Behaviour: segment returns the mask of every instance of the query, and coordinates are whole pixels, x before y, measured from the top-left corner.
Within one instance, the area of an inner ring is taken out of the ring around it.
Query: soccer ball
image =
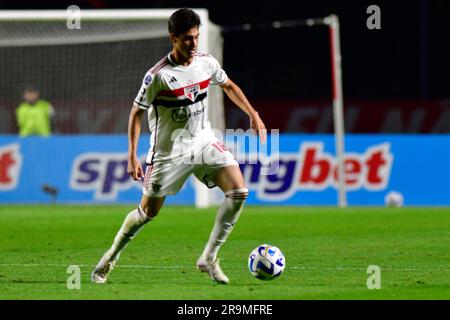
[[[268,244],[262,244],[253,250],[250,254],[248,260],[248,266],[251,274],[258,279],[263,280],[271,280],[276,278],[280,276],[284,270],[285,266],[285,259],[284,255],[279,248]]]
[[[404,199],[402,194],[400,192],[394,191],[390,191],[385,197],[385,202],[386,206],[391,207],[402,207],[404,203]]]

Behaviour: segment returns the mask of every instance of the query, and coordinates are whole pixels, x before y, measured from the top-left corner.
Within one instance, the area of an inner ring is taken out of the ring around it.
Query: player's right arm
[[[144,177],[144,173],[140,162],[137,156],[137,148],[140,134],[141,130],[141,119],[146,110],[141,108],[134,102],[130,112],[128,126],[128,156],[127,173],[131,175],[134,180],[140,180]]]
[[[145,175],[140,162],[137,156],[137,149],[141,128],[141,120],[143,115],[150,107],[152,102],[156,96],[160,89],[160,82],[157,76],[149,71],[145,75],[138,93],[135,99],[129,115],[128,130],[128,157],[127,172],[131,175],[134,180],[139,180],[143,179]]]

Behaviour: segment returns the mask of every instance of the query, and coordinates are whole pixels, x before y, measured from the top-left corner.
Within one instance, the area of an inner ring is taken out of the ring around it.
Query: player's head
[[[37,88],[31,85],[28,85],[24,90],[23,95],[23,99],[27,102],[31,104],[34,104],[39,98],[39,92]]]
[[[201,22],[199,15],[191,9],[187,8],[183,8],[178,10],[171,15],[169,19],[168,26],[169,33],[178,36],[189,31],[190,29],[195,28],[199,29]]]
[[[199,15],[192,10],[193,9],[184,8],[180,9],[173,13],[169,19],[168,27],[171,41],[174,46],[174,48],[179,53],[186,58],[192,57],[196,50],[198,45],[199,33],[199,29],[201,22]]]

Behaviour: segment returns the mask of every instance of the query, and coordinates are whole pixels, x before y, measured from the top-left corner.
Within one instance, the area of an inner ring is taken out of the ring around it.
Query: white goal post
[[[340,29],[339,20],[336,15],[331,15],[324,19],[324,23],[329,26],[331,58],[333,103],[334,121],[336,157],[338,162],[338,207],[347,207],[347,200],[345,182],[345,150],[344,137],[345,133],[344,126],[343,103],[342,74],[341,60],[342,60],[340,45]]]
[[[344,137],[345,133],[344,124],[343,101],[342,76],[342,70],[341,63],[342,59],[340,43],[340,28],[339,19],[337,15],[332,14],[324,18],[316,19],[308,19],[305,21],[307,26],[322,25],[328,26],[329,32],[331,66],[333,112],[334,122],[335,148],[338,170],[338,195],[337,200],[338,206],[343,208],[347,207],[347,198],[345,182],[345,150]]]

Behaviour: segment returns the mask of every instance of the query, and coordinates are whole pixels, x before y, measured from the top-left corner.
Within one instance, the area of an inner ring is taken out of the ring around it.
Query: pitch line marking
[[[162,266],[140,265],[118,265],[114,268],[156,269],[169,269],[188,268],[192,268],[196,265],[176,265]],[[310,266],[312,267],[302,266],[289,266],[288,269],[308,271],[309,270],[366,270],[368,267],[318,267]],[[437,268],[433,267],[427,268],[428,267],[420,268],[403,268],[381,267],[381,270],[386,271],[450,271],[450,267],[448,268]],[[56,267],[67,268],[69,264],[24,264],[15,263],[11,264],[0,264],[0,267],[15,267],[13,266],[22,267]],[[96,265],[79,264],[75,264],[81,267],[87,267],[92,268]],[[242,268],[231,268],[234,269],[244,269]]]

